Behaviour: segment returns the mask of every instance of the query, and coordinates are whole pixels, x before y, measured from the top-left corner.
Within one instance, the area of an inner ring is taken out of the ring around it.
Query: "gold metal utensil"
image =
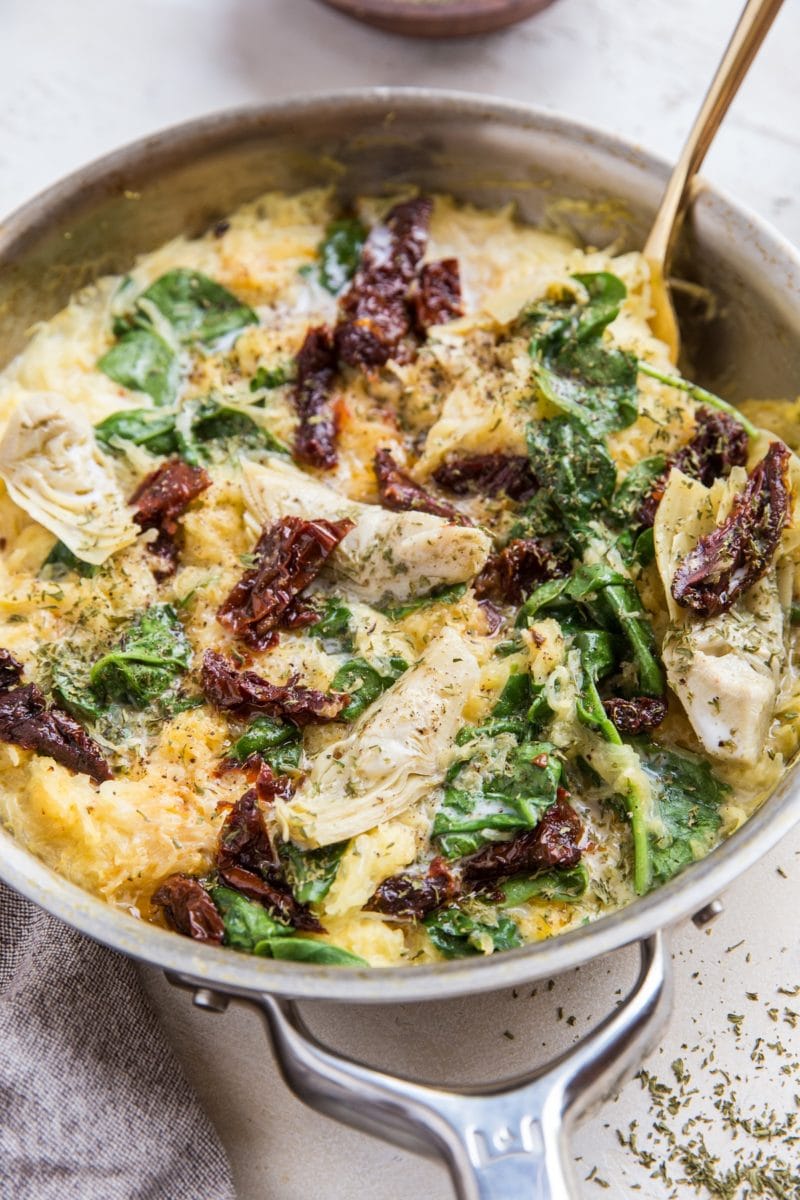
[[[717,130],[784,0],[747,0],[739,22],[727,47],[670,178],[643,252],[650,268],[652,301],[654,313],[650,323],[654,333],[669,346],[673,361],[677,361],[680,345],[679,329],[670,294],[668,273],[672,250],[684,216],[692,197],[692,185]]]

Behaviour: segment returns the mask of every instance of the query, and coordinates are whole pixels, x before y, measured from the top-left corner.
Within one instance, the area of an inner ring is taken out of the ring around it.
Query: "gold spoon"
[[[784,0],[747,0],[740,19],[724,54],[670,178],[643,251],[650,269],[652,302],[654,313],[650,323],[654,333],[669,346],[673,362],[677,362],[680,346],[679,328],[670,296],[668,272],[673,247],[692,196],[694,180],[717,130]]]

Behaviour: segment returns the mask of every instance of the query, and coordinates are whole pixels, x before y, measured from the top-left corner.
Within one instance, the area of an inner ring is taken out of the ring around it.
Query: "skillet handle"
[[[458,1200],[578,1200],[579,1193],[570,1162],[567,1133],[580,1116],[614,1092],[653,1047],[668,1018],[671,1004],[671,964],[663,933],[640,942],[641,963],[638,979],[626,999],[589,1034],[546,1067],[484,1090],[474,1088],[450,1091],[390,1075],[338,1054],[319,1043],[305,1025],[294,1003],[263,995],[252,999],[265,1017],[283,1079],[297,1096],[323,1114],[422,1154],[444,1157],[450,1170]]]

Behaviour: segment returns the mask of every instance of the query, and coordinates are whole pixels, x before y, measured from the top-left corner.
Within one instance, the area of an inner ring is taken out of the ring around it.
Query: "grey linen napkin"
[[[233,1200],[234,1191],[229,1164],[218,1138],[167,1043],[131,961],[83,937],[0,883],[0,1197],[28,1200]]]

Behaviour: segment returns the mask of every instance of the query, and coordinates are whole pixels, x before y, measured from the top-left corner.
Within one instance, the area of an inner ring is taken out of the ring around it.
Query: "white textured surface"
[[[560,0],[538,18],[487,40],[430,45],[396,39],[362,28],[308,0],[71,0],[7,0],[0,16],[0,213],[8,210],[76,166],[139,135],[214,109],[312,90],[377,83],[453,86],[531,101],[608,127],[668,156],[675,154],[739,9],[739,0]],[[680,1054],[693,1063],[697,1110],[713,1118],[708,1137],[727,1169],[758,1147],[742,1133],[735,1142],[710,1102],[722,1067],[735,1080],[725,1093],[791,1110],[798,1076],[779,1072],[793,1060],[768,1056],[762,1067],[750,1057],[756,1036],[782,1041],[798,1058],[797,1033],[783,1009],[800,1006],[777,991],[800,984],[796,916],[800,900],[800,831],[729,891],[725,913],[706,934],[688,924],[675,934],[676,1008],[669,1035],[649,1066],[670,1083],[670,1062]],[[255,1018],[239,1008],[222,1017],[203,1014],[151,972],[147,983],[233,1158],[241,1200],[443,1199],[451,1194],[444,1171],[309,1113],[288,1095],[277,1075]],[[517,1071],[562,1046],[609,1008],[632,974],[633,956],[625,953],[539,988],[446,1004],[356,1010],[319,1005],[308,1014],[315,1028],[337,1045],[374,1062],[438,1079],[481,1080]],[[800,3],[786,4],[711,153],[705,173],[800,242],[800,71]],[[671,1193],[618,1146],[615,1130],[638,1118],[642,1146],[653,1121],[635,1081],[574,1139],[581,1178],[594,1166],[611,1187],[583,1184],[587,1196],[666,1198]],[[798,1147],[763,1142],[764,1153],[798,1163]],[[699,1071],[695,1045],[716,1050],[716,1064]],[[726,1014],[745,1014],[740,1038]]]
[[[738,0],[559,0],[538,17],[488,38],[429,43],[392,37],[359,25],[311,0],[134,0],[110,5],[106,0],[6,0],[0,22],[0,213],[73,168],[141,134],[214,109],[316,90],[381,83],[457,87],[528,101],[605,126],[668,156],[676,154],[741,6]],[[800,242],[800,84],[796,62],[800,35],[800,5],[790,0],[778,19],[711,152],[705,172]]]

